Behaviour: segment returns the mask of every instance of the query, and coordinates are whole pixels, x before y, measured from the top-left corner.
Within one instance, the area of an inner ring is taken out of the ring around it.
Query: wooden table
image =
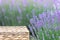
[[[27,28],[25,27],[27,26],[0,26],[0,40],[29,40],[29,32]]]

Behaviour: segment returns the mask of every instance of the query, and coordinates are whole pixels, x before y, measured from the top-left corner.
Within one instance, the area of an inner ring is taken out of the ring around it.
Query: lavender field
[[[30,34],[30,40],[60,40],[60,0],[0,0],[0,26],[27,26],[28,30],[29,28]]]

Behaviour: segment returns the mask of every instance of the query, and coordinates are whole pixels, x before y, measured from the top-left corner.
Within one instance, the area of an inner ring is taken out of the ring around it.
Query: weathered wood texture
[[[0,26],[0,40],[29,40],[29,33],[28,29],[24,26],[25,27],[21,26]]]

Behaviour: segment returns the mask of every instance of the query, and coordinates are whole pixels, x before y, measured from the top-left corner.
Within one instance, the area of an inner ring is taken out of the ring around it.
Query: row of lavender
[[[1,17],[0,15],[0,25],[28,25],[29,23],[29,19],[27,19],[27,15],[28,17],[29,15],[30,19],[33,12],[37,14],[37,15],[41,13],[45,10],[47,9],[51,10],[53,8],[49,6],[51,5],[52,2],[50,1],[48,2],[44,1],[46,0],[41,1],[43,0],[36,0],[38,1],[34,0],[0,0],[0,11],[1,9],[0,13]],[[48,5],[49,2],[51,2],[50,5],[49,3]]]

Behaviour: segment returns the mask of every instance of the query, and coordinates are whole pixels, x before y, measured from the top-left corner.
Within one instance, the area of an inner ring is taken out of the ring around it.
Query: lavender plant
[[[32,36],[36,38],[36,40],[55,40],[56,38],[58,40],[60,39],[58,37],[60,36],[59,33],[57,33],[58,30],[60,30],[59,27],[60,27],[60,25],[59,24],[60,22],[58,21],[58,18],[59,16],[58,16],[59,14],[57,13],[58,15],[56,15],[56,13],[53,12],[54,14],[52,15],[51,11],[47,11],[42,13],[42,14],[39,14],[37,17],[34,13],[32,18],[30,19],[30,25],[28,25],[32,34]],[[58,35],[57,35],[58,34]]]
[[[60,1],[58,0],[53,0],[53,5],[55,9],[54,12],[50,11],[44,12],[41,14],[40,13],[37,17],[34,13],[33,16],[30,20],[30,25],[28,25],[30,29],[30,33],[31,31],[33,38],[34,36],[34,40],[60,40],[59,35],[60,37],[60,31],[59,33],[60,29]],[[34,31],[34,32],[33,33],[33,31]]]

